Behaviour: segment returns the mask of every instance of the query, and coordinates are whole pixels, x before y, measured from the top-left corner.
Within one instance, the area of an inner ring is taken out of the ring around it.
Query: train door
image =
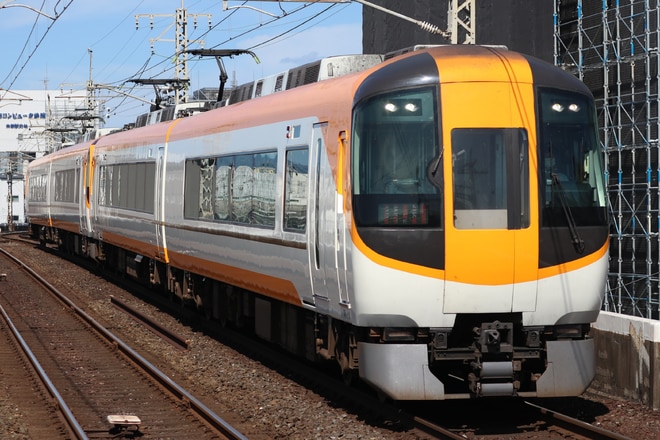
[[[339,257],[341,250],[339,245],[338,228],[338,215],[337,208],[338,204],[336,186],[326,153],[324,140],[328,128],[326,123],[314,124],[310,160],[310,193],[308,211],[308,227],[307,243],[310,273],[311,286],[315,304],[320,300],[328,301],[333,299],[338,301],[341,294],[339,279],[340,264]]]
[[[165,172],[165,147],[159,147],[158,149],[156,161],[156,169],[154,197],[155,197],[154,206],[155,225],[156,229],[157,249],[158,254],[156,257],[162,261],[168,262],[165,234],[165,214],[164,210]]]
[[[455,99],[455,107],[470,107],[470,99],[474,100],[474,112],[443,112],[443,123],[445,152],[449,151],[445,163],[446,176],[451,176],[446,187],[446,279],[444,313],[479,313],[483,311],[505,313],[535,310],[538,272],[538,245],[537,205],[530,195],[537,192],[536,180],[532,178],[535,161],[534,144],[529,138],[522,112],[513,111],[520,103],[521,97],[512,97],[508,85],[501,85],[455,84],[442,87],[443,105]]]

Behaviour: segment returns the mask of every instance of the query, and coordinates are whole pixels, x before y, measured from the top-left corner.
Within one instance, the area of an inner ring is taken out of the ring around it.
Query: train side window
[[[44,173],[40,175],[31,175],[29,179],[28,194],[28,200],[31,202],[45,202],[46,200],[47,177]]]
[[[230,192],[234,166],[234,157],[220,157],[216,159],[215,172],[214,212],[214,218],[217,220],[232,221],[233,219]]]
[[[186,160],[185,166],[184,217],[191,218],[273,227],[275,223],[277,152],[260,152],[240,155]]]
[[[254,183],[254,158],[252,154],[235,156],[235,166],[232,181],[231,192],[232,196],[230,200],[235,221],[242,223],[252,223],[252,219],[253,211],[252,207]]]
[[[285,185],[284,228],[291,230],[303,232],[306,228],[307,208],[308,176],[308,169],[309,151],[307,147],[303,148],[287,151],[286,156]]]
[[[126,166],[127,171],[128,175],[128,179],[126,182],[127,187],[133,189],[126,191],[127,198],[127,202],[126,207],[133,210],[137,209],[138,197],[138,193],[143,187],[144,183],[140,177],[140,173],[138,173],[137,167],[131,164]],[[139,186],[141,182],[142,184],[142,186]]]
[[[185,171],[184,202],[184,218],[190,218],[213,219],[213,194],[215,183],[215,159],[211,158],[186,160]]]
[[[99,205],[104,206],[108,205],[107,199],[109,198],[109,187],[107,179],[107,173],[108,167],[104,166],[101,166],[98,173],[99,179],[99,183],[98,198],[97,200]]]
[[[251,220],[253,224],[268,226],[274,226],[275,222],[276,190],[277,174],[277,152],[267,152],[254,154],[253,183],[252,206],[252,215]]]
[[[115,171],[119,170],[119,174],[115,172],[113,176],[114,178],[113,183],[117,182],[114,186],[118,189],[117,197],[112,201],[115,202],[113,205],[114,206],[122,208],[128,207],[128,195],[130,187],[129,184],[129,171],[128,164],[119,164],[115,166]]]
[[[68,169],[55,172],[54,197],[54,201],[58,202],[73,203],[78,201],[78,193],[77,189],[79,184],[80,174],[78,169]]]
[[[109,180],[108,180],[110,187],[110,196],[107,201],[109,206],[119,206],[119,179],[121,172],[121,168],[116,165],[107,166],[109,174]]]
[[[156,167],[155,162],[143,162],[106,165],[99,168],[99,188],[98,203],[103,206],[127,209],[153,214],[154,207]]]

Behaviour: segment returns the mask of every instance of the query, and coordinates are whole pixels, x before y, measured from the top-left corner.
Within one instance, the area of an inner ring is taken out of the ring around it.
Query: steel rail
[[[50,291],[82,319],[122,353],[148,373],[172,394],[187,404],[192,411],[214,428],[230,439],[237,440],[248,440],[245,436],[196,398],[161,371],[119,338],[104,327],[65,296],[54,286],[17,258],[0,247],[0,251],[12,260],[36,280]]]
[[[75,417],[66,402],[58,391],[18,330],[2,306],[0,306],[0,311],[14,338],[25,355],[49,393],[55,400],[58,409],[63,415],[72,434],[76,436],[75,438],[79,440],[88,440],[88,436]]]
[[[624,435],[601,428],[580,420],[534,404],[528,401],[525,401],[526,404],[540,411],[543,415],[552,419],[557,422],[557,424],[579,434],[584,435],[591,439],[628,440],[633,440],[633,439]]]
[[[415,416],[413,420],[418,429],[428,434],[435,436],[435,438],[443,439],[456,440],[465,440],[464,436],[457,434],[446,428],[440,426],[434,423],[419,417]]]
[[[186,350],[189,348],[186,340],[165,328],[155,321],[122,301],[111,295],[110,301],[114,306],[126,313],[131,317],[144,324],[154,333],[164,338],[167,342],[180,349]]]

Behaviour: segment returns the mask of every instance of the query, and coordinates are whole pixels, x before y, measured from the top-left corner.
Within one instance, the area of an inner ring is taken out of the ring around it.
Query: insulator
[[[427,22],[421,21],[417,23],[422,29],[430,33],[445,35],[445,32],[443,31],[437,26]]]

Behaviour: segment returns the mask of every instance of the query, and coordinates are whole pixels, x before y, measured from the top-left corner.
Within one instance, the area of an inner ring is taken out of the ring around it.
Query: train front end
[[[605,287],[608,256],[608,230],[604,176],[593,98],[581,82],[553,66],[519,54],[496,48],[455,46],[430,49],[393,60],[364,78],[354,97],[351,163],[353,321],[361,331],[358,344],[360,377],[395,400],[467,398],[485,396],[565,396],[582,394],[595,374],[594,343],[589,337],[590,323],[596,321]]]

